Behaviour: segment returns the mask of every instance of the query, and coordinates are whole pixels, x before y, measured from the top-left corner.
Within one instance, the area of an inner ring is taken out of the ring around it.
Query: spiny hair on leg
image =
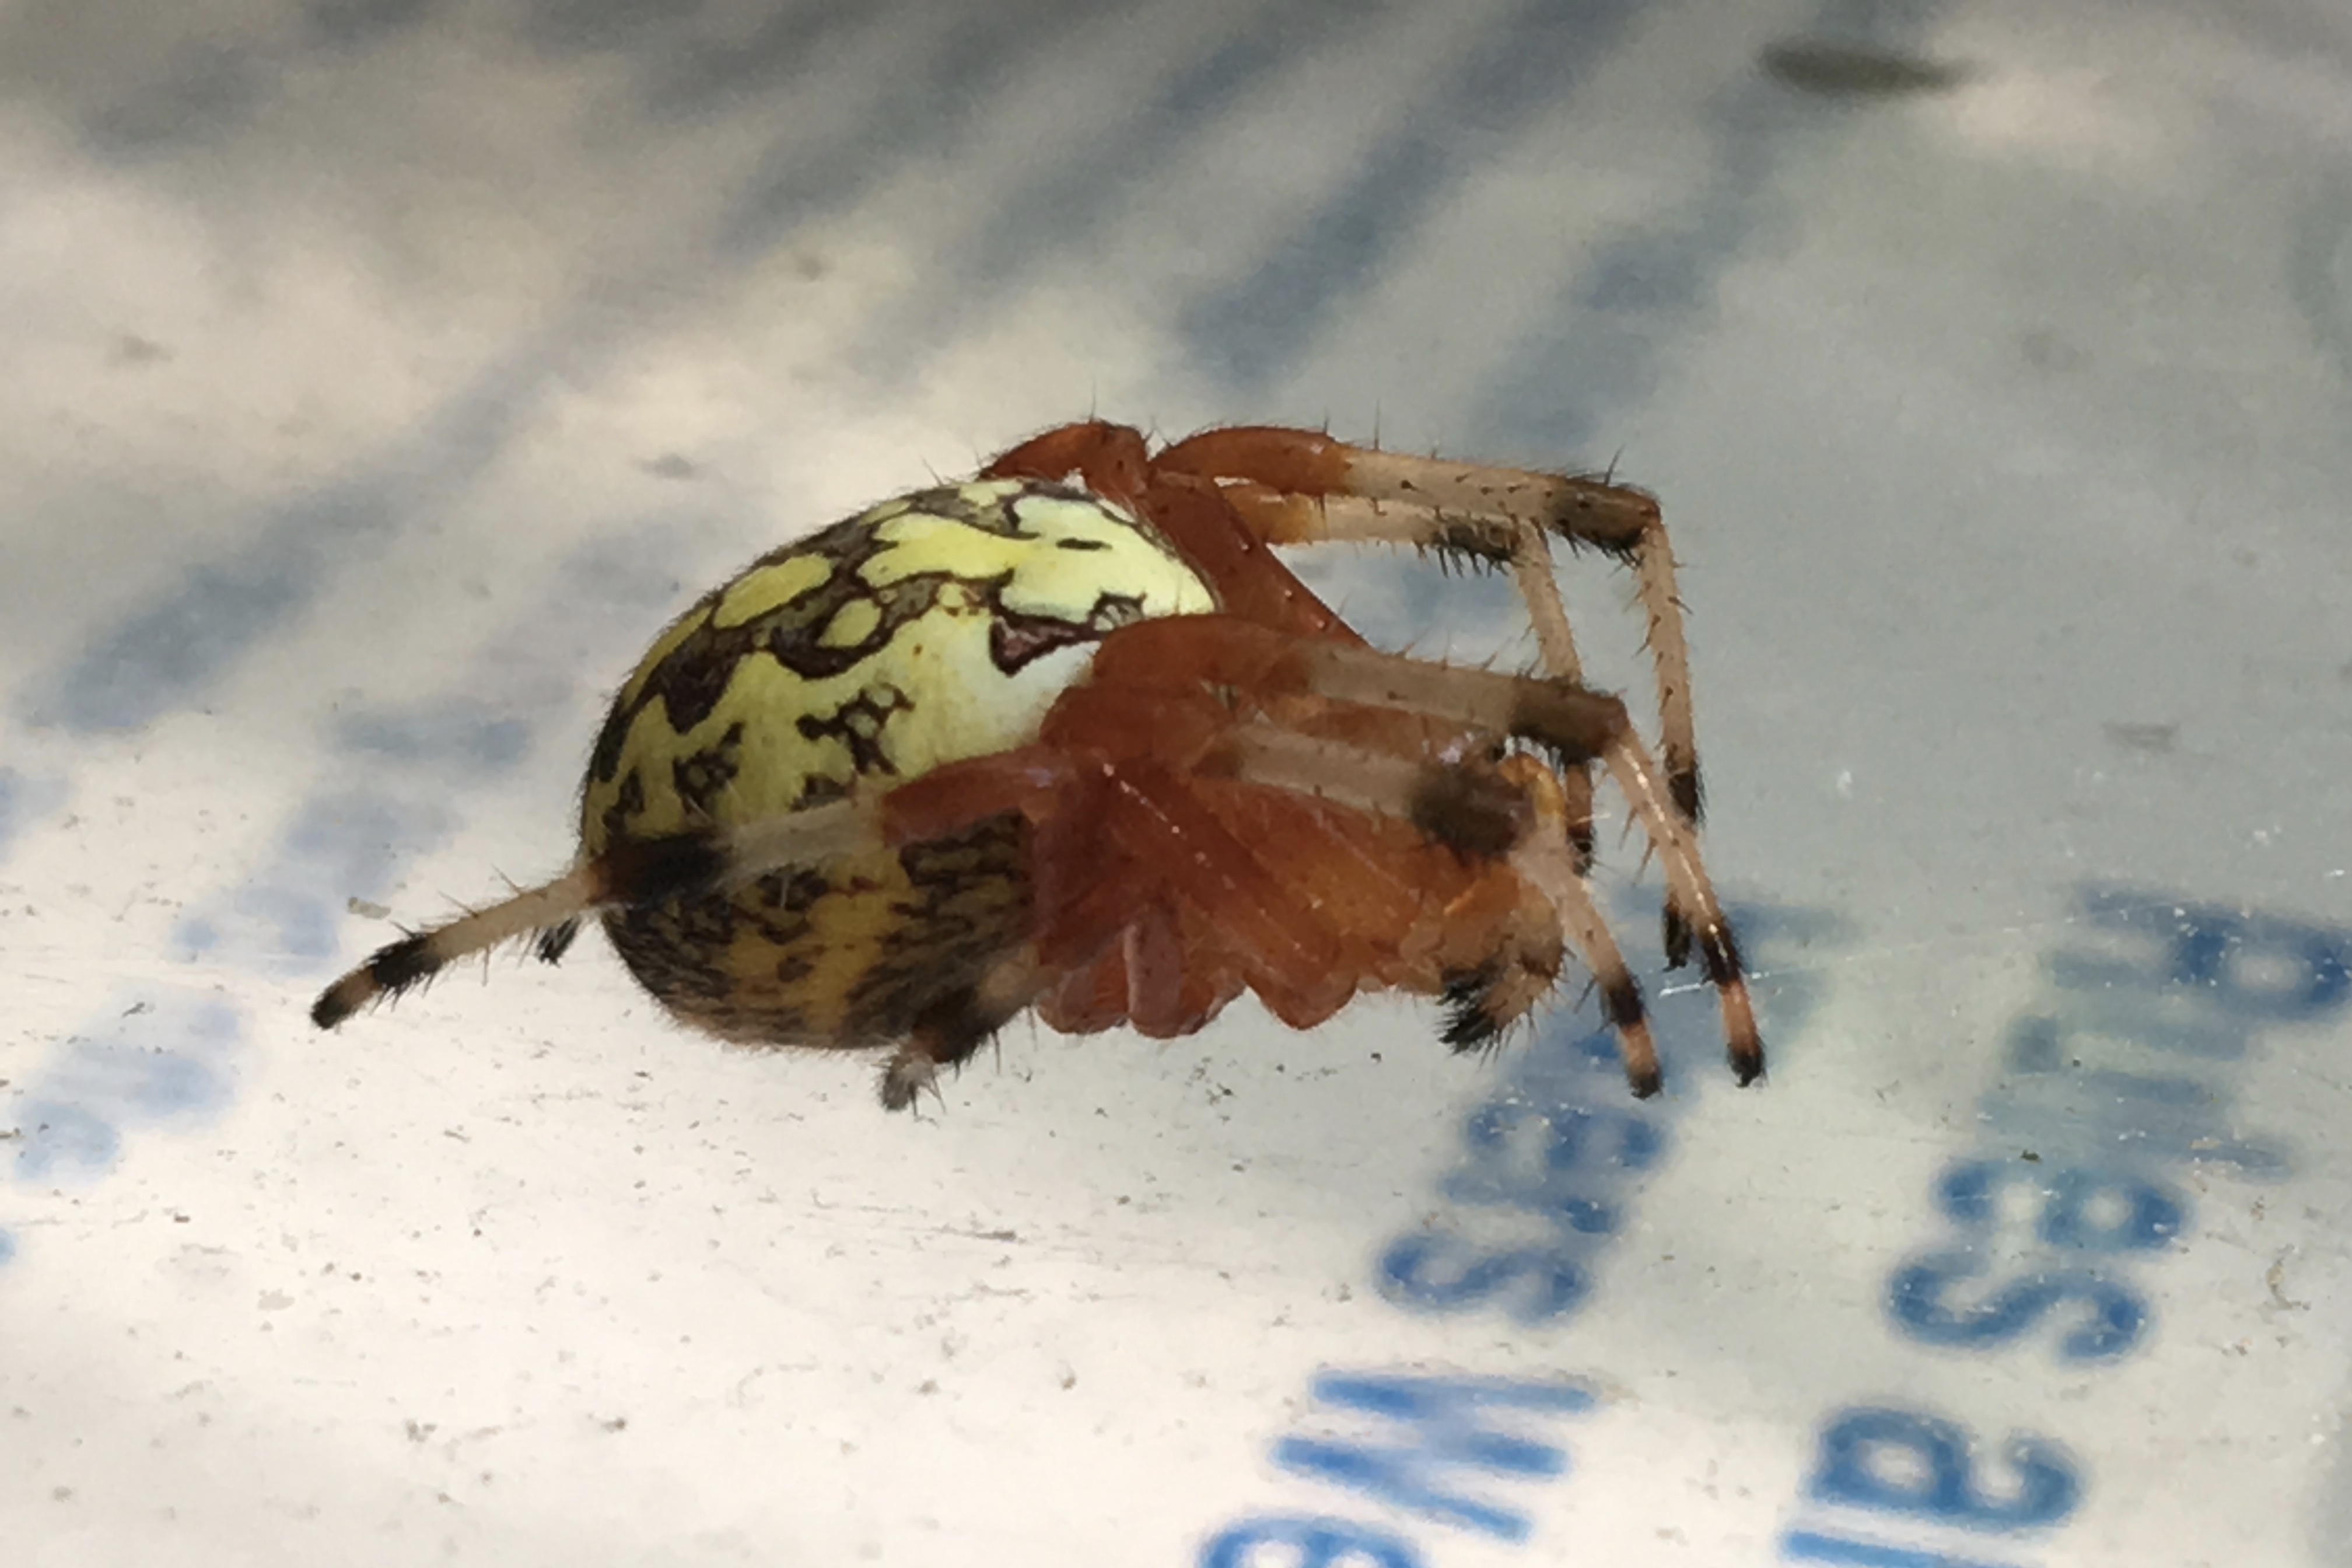
[[[1433,560],[1442,572],[1471,577],[1496,574],[1512,564],[1516,556],[1516,537],[1513,531],[1486,520],[1437,516],[1433,516],[1427,536],[1412,542],[1417,554],[1424,560]]]
[[[578,937],[582,921],[576,917],[563,921],[539,932],[533,947],[534,955],[541,962],[551,965],[560,962]]]
[[[599,879],[589,867],[577,867],[563,877],[387,945],[321,992],[310,1015],[317,1027],[331,1029],[362,1009],[426,984],[455,961],[514,940],[536,939],[541,955],[551,963],[570,942],[581,916],[596,906]]]
[[[1457,1054],[1490,1052],[1500,1048],[1516,1027],[1530,1019],[1535,1006],[1556,989],[1560,973],[1560,955],[1521,952],[1500,957],[1477,968],[1446,975],[1440,1001],[1446,1018],[1440,1030],[1440,1039]]]
[[[877,831],[872,800],[839,800],[751,823],[724,834],[702,830],[612,844],[596,859],[579,862],[561,878],[386,946],[327,988],[312,1006],[311,1020],[321,1028],[333,1028],[360,1010],[426,983],[455,960],[516,940],[531,939],[539,959],[554,963],[568,951],[584,917],[607,907],[641,905],[707,894],[784,866],[813,864],[874,838]]]
[[[1491,971],[1482,969],[1456,973],[1446,978],[1440,1001],[1445,1017],[1439,1032],[1441,1041],[1457,1054],[1487,1053],[1499,1046],[1505,1027],[1486,1005],[1494,984]]]
[[[945,990],[926,1006],[883,1070],[877,1086],[882,1105],[889,1110],[913,1110],[925,1091],[944,1107],[944,1098],[938,1087],[939,1068],[949,1067],[960,1072],[963,1064],[983,1048],[994,1047],[1002,1027],[1028,1008],[1035,994],[1034,957],[1025,951],[1001,959],[973,982]]]

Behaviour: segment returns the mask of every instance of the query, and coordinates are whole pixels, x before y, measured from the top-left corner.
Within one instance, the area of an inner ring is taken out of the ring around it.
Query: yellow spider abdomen
[[[950,486],[899,498],[765,557],[698,603],[661,636],[618,695],[593,753],[582,800],[582,840],[592,859],[616,844],[742,826],[844,796],[860,781],[905,782],[940,766],[1030,742],[1053,700],[1082,675],[1100,637],[1135,621],[1213,611],[1215,600],[1201,577],[1127,512],[1085,492],[1034,480],[999,479]],[[902,1037],[933,1000],[968,983],[1022,939],[1028,894],[1020,822],[997,818],[957,838],[758,878],[728,891],[610,910],[605,924],[622,957],[653,994],[689,1020],[740,1041],[871,1045]]]

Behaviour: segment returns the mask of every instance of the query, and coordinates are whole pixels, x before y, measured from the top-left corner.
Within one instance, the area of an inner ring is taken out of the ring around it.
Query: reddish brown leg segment
[[[1270,427],[1235,427],[1204,432],[1161,452],[1156,467],[1223,482],[1236,510],[1265,540],[1284,544],[1343,540],[1379,541],[1458,551],[1506,564],[1524,559],[1523,528],[1605,550],[1631,564],[1648,621],[1647,639],[1655,661],[1667,790],[1676,807],[1696,821],[1702,802],[1687,649],[1669,542],[1655,500],[1643,491],[1595,479],[1457,463],[1352,446],[1318,433]],[[1555,621],[1558,633],[1545,638],[1548,673],[1565,679],[1581,679],[1555,584],[1548,572],[1518,574],[1539,629]]]

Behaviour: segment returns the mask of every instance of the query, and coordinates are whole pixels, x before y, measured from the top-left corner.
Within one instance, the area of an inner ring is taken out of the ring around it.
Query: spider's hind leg
[[[458,959],[492,949],[510,940],[537,937],[543,956],[551,946],[559,957],[581,915],[596,904],[593,868],[577,867],[564,876],[440,925],[410,934],[376,951],[365,963],[339,978],[320,994],[311,1007],[310,1019],[319,1028],[332,1029],[362,1009],[425,984]]]
[[[878,1099],[886,1110],[912,1110],[926,1091],[940,1099],[937,1081],[940,1067],[959,1067],[980,1050],[992,1037],[988,1033],[968,1037],[928,1029],[914,1032],[895,1050],[878,1079]]]
[[[812,862],[873,845],[879,833],[869,807],[859,802],[840,800],[723,833],[696,832],[614,845],[603,855],[582,860],[560,878],[385,946],[325,989],[312,1005],[310,1019],[320,1028],[332,1029],[363,1009],[428,983],[453,963],[512,941],[534,939],[537,956],[551,963],[563,956],[584,917],[606,908],[634,906],[711,891],[785,866]]]

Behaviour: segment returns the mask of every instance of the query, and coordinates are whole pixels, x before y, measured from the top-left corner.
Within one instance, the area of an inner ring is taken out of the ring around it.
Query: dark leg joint
[[[1674,770],[1669,778],[1669,793],[1675,805],[1685,820],[1696,825],[1702,820],[1704,808],[1703,792],[1698,770],[1695,764],[1689,768]]]
[[[1560,769],[1580,765],[1597,759],[1608,743],[1631,727],[1623,703],[1615,697],[1591,691],[1564,680],[1530,680],[1527,682],[1509,721],[1512,734],[1543,747]]]
[[[1638,554],[1643,544],[1659,524],[1657,503],[1645,493],[1611,483],[1607,492],[1612,504],[1606,509],[1596,507],[1591,495],[1571,491],[1562,498],[1562,503],[1544,522],[1548,531],[1573,549],[1593,547],[1619,561],[1630,563]]]
[[[1410,821],[1425,836],[1467,858],[1492,859],[1503,857],[1519,843],[1528,825],[1528,805],[1521,792],[1497,774],[1459,766],[1433,766],[1425,772],[1409,804]]]
[[[1632,1037],[1646,1025],[1646,1007],[1638,982],[1629,973],[1601,985],[1602,1004],[1610,1023],[1619,1033],[1621,1040]],[[1629,1060],[1627,1067],[1628,1083],[1636,1098],[1647,1099],[1659,1093],[1663,1086],[1663,1073],[1654,1063],[1638,1068]]]
[[[1670,898],[1664,909],[1662,920],[1662,939],[1666,965],[1671,969],[1678,969],[1687,964],[1693,942],[1693,931],[1687,920]]]
[[[1709,932],[1703,945],[1708,979],[1718,987],[1732,984],[1745,977],[1735,938],[1727,926],[1718,926]]]
[[[715,836],[706,833],[688,833],[656,838],[614,841],[598,859],[598,872],[604,900],[635,907],[710,890],[725,872],[728,860]]]
[[[1506,566],[1516,559],[1519,549],[1517,530],[1507,523],[1475,518],[1443,517],[1437,521],[1427,546],[1444,561],[1489,567]]]

